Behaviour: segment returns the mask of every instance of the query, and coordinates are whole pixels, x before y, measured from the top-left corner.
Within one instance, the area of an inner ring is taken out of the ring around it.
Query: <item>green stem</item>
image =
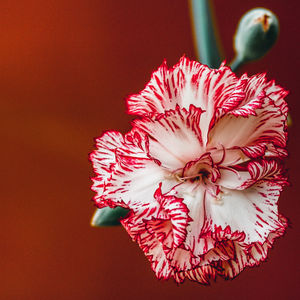
[[[218,68],[221,63],[221,57],[219,47],[217,41],[217,32],[213,20],[213,13],[212,6],[209,0],[189,0],[190,6],[190,11],[192,18],[193,29],[194,37],[195,42],[197,51],[197,57],[202,63],[207,65],[213,68]]]

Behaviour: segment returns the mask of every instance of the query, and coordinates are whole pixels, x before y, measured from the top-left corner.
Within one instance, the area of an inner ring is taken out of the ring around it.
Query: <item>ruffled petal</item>
[[[123,145],[124,139],[121,133],[113,131],[106,132],[100,137],[96,139],[96,145],[97,149],[92,152],[89,157],[93,165],[94,171],[96,175],[93,180],[92,190],[97,193],[94,199],[96,203],[99,202],[99,196],[101,196],[105,185],[109,179],[114,169],[117,162],[116,161],[115,150]]]
[[[207,191],[207,187],[203,184],[196,185],[188,181],[174,187],[170,192],[166,194],[174,195],[179,198],[183,198],[183,202],[186,206],[188,210],[188,222],[186,226],[186,236],[183,242],[182,246],[181,255],[176,251],[171,258],[173,260],[183,259],[181,262],[177,261],[174,266],[186,265],[190,265],[195,266],[200,263],[197,257],[206,253],[210,249],[214,247],[214,242],[212,238],[206,236],[207,232],[206,224],[205,203],[205,199]],[[190,252],[190,256],[182,255],[184,249]],[[183,260],[188,258],[188,262]]]
[[[255,242],[264,243],[269,233],[277,229],[281,226],[279,221],[278,212],[277,201],[283,186],[275,182],[267,181],[261,181],[245,190],[231,190],[222,188],[217,202],[213,197],[206,197],[206,216],[209,220],[214,238],[218,239],[215,233],[228,227],[232,233],[244,233],[244,241],[247,245]]]
[[[115,171],[112,174],[107,184],[105,185],[99,206],[109,206],[113,207],[116,205],[120,205],[130,209],[134,206],[142,206],[154,202],[154,194],[159,185],[160,182],[164,180],[167,175],[159,165],[150,159],[145,159],[126,157],[119,154],[118,160],[118,164]]]
[[[227,279],[231,279],[235,277],[247,266],[248,260],[247,253],[245,250],[238,242],[234,241],[227,241],[226,244],[225,249],[226,247],[228,252],[231,247],[231,252],[234,254],[232,258],[227,260],[220,260],[216,265],[217,273]]]
[[[280,165],[278,161],[271,159],[269,160],[261,160],[249,161],[246,166],[243,167],[238,165],[231,167],[220,167],[220,177],[216,183],[217,184],[228,189],[243,190],[251,186],[261,180],[272,181],[283,186],[288,184],[287,178],[284,174],[282,165]]]
[[[109,177],[111,171],[116,162],[114,150],[117,148],[122,146],[124,141],[122,134],[118,132],[114,131],[105,132],[101,137],[96,139],[96,145],[97,149],[90,154],[90,159],[93,163],[94,170],[96,174],[104,178]]]
[[[283,186],[288,185],[287,177],[284,174],[283,166],[278,161],[270,159],[271,160],[262,160],[250,161],[248,165],[247,166],[248,171],[251,176],[251,178],[244,183],[243,186],[244,188],[249,187],[255,183],[261,180],[272,182],[278,184],[280,184],[283,188]]]
[[[183,272],[182,276],[187,278],[192,281],[207,285],[209,284],[209,280],[217,278],[216,277],[216,271],[213,267],[209,265],[204,265],[206,266],[200,266],[187,271]],[[177,282],[182,282],[181,276],[180,272],[175,278]]]
[[[152,194],[148,194],[148,198],[153,198],[154,192],[165,175],[164,170],[154,161],[148,157],[145,141],[143,142],[135,137],[126,136],[126,139],[118,132],[111,131],[106,133],[95,141],[97,148],[90,156],[91,161],[93,162],[94,170],[97,176],[93,179],[94,183],[92,188],[96,193],[94,198],[96,205],[100,208],[108,205],[112,207],[119,205],[126,207],[131,198],[129,190],[134,192],[137,197],[142,195],[144,188],[146,193],[152,190]]]
[[[163,195],[161,189],[161,184],[154,194],[156,205],[153,204],[143,205],[143,207],[139,207],[134,206],[129,216],[121,221],[123,225],[134,240],[138,242],[143,251],[150,261],[153,269],[159,278],[168,278],[172,273],[170,254],[175,249],[183,242],[186,236],[186,229],[188,221],[189,221],[188,210],[182,199],[168,195]]]
[[[254,243],[249,246],[247,250],[248,250],[248,265],[251,266],[257,265],[262,261],[263,261],[267,258],[268,250],[272,247],[275,240],[277,238],[283,235],[288,225],[287,221],[284,217],[280,215],[279,217],[279,221],[281,225],[278,229],[274,231],[269,234],[266,240],[263,244],[259,243]]]
[[[227,67],[223,65],[218,70],[213,70],[195,61],[191,61],[187,58],[183,57],[177,65],[168,70],[165,61],[157,71],[153,73],[150,81],[145,88],[140,94],[130,96],[127,100],[128,113],[143,116],[151,114],[158,114],[163,113],[168,110],[174,110],[177,105],[188,110],[191,104],[204,110],[215,110],[214,107],[221,107],[224,102],[231,94],[237,82],[235,74]]]
[[[127,220],[129,219],[125,219],[120,221],[124,227],[135,242],[137,242],[151,263],[152,268],[158,278],[167,279],[173,274],[173,271],[166,256],[163,243],[161,241],[161,236],[165,236],[165,240],[172,239],[172,229],[169,221],[156,220],[141,223],[134,226],[127,226],[131,223]],[[150,227],[155,227],[156,230],[149,231]]]
[[[172,247],[177,247],[185,240],[187,233],[186,231],[187,225],[190,219],[189,215],[189,211],[187,207],[184,203],[183,198],[179,198],[172,195],[163,195],[161,189],[161,183],[160,186],[155,192],[154,197],[158,202],[160,206],[160,211],[157,217],[159,219],[165,219],[170,220],[172,225],[173,241]]]
[[[245,73],[238,82],[241,82],[240,87],[240,91],[239,93],[241,96],[235,106],[226,111],[236,115],[241,115],[245,116],[250,115],[255,115],[255,110],[261,107],[262,101],[260,101],[264,98],[268,98],[283,114],[287,114],[287,105],[285,101],[284,102],[284,97],[287,96],[288,92],[282,88],[276,85],[274,81],[267,81],[265,73],[248,77]]]
[[[280,226],[275,230],[270,233],[267,237],[264,243],[256,242],[251,244],[247,246],[243,243],[239,241],[232,241],[228,240],[223,243],[222,248],[228,254],[228,258],[220,257],[220,259],[215,261],[214,266],[218,274],[227,279],[231,279],[237,276],[244,268],[248,266],[252,267],[259,264],[267,258],[268,251],[273,245],[275,239],[283,235],[287,226],[287,222],[285,218],[279,215],[279,222]],[[217,244],[215,249],[210,251],[215,251],[220,248],[220,244]]]
[[[162,165],[172,171],[184,167],[186,163],[201,156],[203,152],[203,144],[201,130],[199,127],[199,123],[202,112],[200,109],[191,106],[188,112],[184,109],[180,110],[179,107],[155,118],[144,118],[140,120],[136,120],[133,125],[135,130],[143,134],[148,138],[149,152],[150,157],[160,161]]]
[[[286,115],[288,110],[287,104],[284,99],[288,94],[288,91],[277,85],[276,85],[274,80],[268,81],[267,81],[265,72],[264,74],[255,75],[249,78],[246,89],[247,97],[245,98],[250,99],[252,99],[256,97],[263,92],[266,98],[267,98],[273,102],[276,107],[278,107],[281,112]]]
[[[226,149],[233,148],[239,148],[249,157],[254,157],[261,156],[265,153],[268,144],[273,144],[274,146],[284,148],[286,145],[286,135],[285,131],[286,125],[286,114],[284,114],[274,105],[273,101],[268,100],[268,98],[264,98],[263,106],[255,111],[256,115],[248,115],[246,119],[244,116],[226,115],[219,120],[212,129],[209,134],[209,142],[208,147],[218,147],[221,143]]]

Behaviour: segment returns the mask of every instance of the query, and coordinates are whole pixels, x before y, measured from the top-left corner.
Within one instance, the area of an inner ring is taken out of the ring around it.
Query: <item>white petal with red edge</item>
[[[153,73],[150,81],[145,88],[140,94],[130,96],[127,101],[128,110],[129,114],[146,115],[154,113],[158,114],[163,113],[167,110],[174,109],[178,105],[182,108],[189,109],[190,104],[203,109],[207,110],[208,106],[217,107],[221,107],[226,98],[231,94],[236,83],[237,79],[231,70],[223,65],[217,70],[213,70],[199,63],[183,57],[178,64],[173,67],[172,69],[168,70],[165,62],[156,72]]]
[[[107,201],[111,204],[119,205],[122,204],[127,206],[125,207],[130,207],[148,204],[152,202],[156,202],[154,198],[154,194],[160,182],[164,180],[168,174],[155,162],[149,159],[143,159],[121,156],[118,157],[118,164],[115,171],[112,175],[109,181],[105,186],[102,197],[103,205],[106,205]]]
[[[288,110],[288,108],[287,104],[284,100],[284,98],[288,95],[288,91],[277,85],[276,86],[274,80],[267,82],[264,87],[264,90],[266,94],[266,98],[267,97],[273,101],[275,106],[279,107],[283,114],[287,114]]]
[[[188,209],[189,213],[189,221],[186,228],[186,232],[187,232],[185,240],[183,244],[184,249],[191,251],[192,257],[199,256],[204,254],[212,248],[214,244],[213,240],[201,235],[206,233],[205,223],[206,219],[205,210],[205,199],[207,190],[204,184],[199,184],[198,186],[188,181],[179,185],[175,188],[170,191],[170,194],[175,195],[180,198],[182,198],[184,203]],[[197,260],[191,263],[194,265],[197,263]],[[187,264],[187,262],[181,262],[181,264]]]
[[[279,164],[278,161],[274,160],[256,160],[258,161],[253,161],[249,162],[247,168],[251,177],[248,181],[244,183],[244,187],[248,187],[260,180],[267,180],[271,182],[274,182],[283,186],[288,184],[287,179],[284,175],[283,172],[282,165]]]
[[[189,211],[187,207],[184,203],[183,198],[179,198],[172,195],[163,195],[161,189],[161,183],[160,186],[155,192],[154,197],[160,205],[160,212],[157,218],[162,219],[166,218],[171,221],[172,225],[173,239],[173,247],[177,247],[185,240],[186,236],[186,229],[188,222],[190,219],[189,215]]]
[[[244,151],[246,155],[255,157],[264,153],[267,143],[272,143],[276,146],[285,147],[286,143],[286,135],[285,131],[286,117],[271,101],[264,99],[264,104],[262,108],[256,110],[256,116],[249,116],[246,118],[242,116],[226,115],[218,121],[209,133],[209,143],[208,147],[216,147],[220,144],[224,146],[226,149],[231,148],[239,148]]]
[[[96,139],[96,145],[97,149],[93,151],[90,155],[90,159],[93,163],[94,170],[97,175],[105,179],[110,176],[112,169],[116,162],[115,155],[115,151],[117,148],[122,146],[124,142],[124,138],[120,132],[112,131],[105,132],[101,137]]]
[[[140,131],[148,137],[149,145],[149,155],[162,163],[162,166],[166,167],[173,171],[179,168],[183,168],[186,163],[201,156],[203,152],[203,146],[201,132],[199,125],[202,111],[192,106],[189,111],[177,109],[169,112],[154,119],[150,118],[144,118],[141,120],[136,120],[134,123],[134,129]]]
[[[209,280],[211,279],[215,279],[216,273],[215,269],[211,266],[207,265],[203,266],[200,266],[184,272],[184,276],[185,276],[192,281],[194,281],[203,284],[209,284]],[[179,278],[178,282],[181,282]]]
[[[231,279],[238,275],[247,265],[247,253],[243,247],[237,242],[234,242],[228,241],[228,243],[232,243],[232,247],[234,248],[234,256],[232,259],[220,261],[218,265],[222,268],[218,271],[219,275],[223,276],[227,279]]]
[[[222,188],[218,201],[217,201],[212,197],[206,197],[206,216],[210,221],[211,227],[211,231],[216,233],[220,230],[224,230],[226,227],[230,227],[231,232],[237,232],[245,234],[244,242],[247,244],[258,242],[263,243],[266,239],[269,233],[280,227],[277,209],[277,202],[280,192],[282,189],[281,185],[271,182],[262,182],[262,181],[245,190],[240,191],[236,190],[231,190]]]
[[[279,220],[281,224],[281,227],[275,231],[270,233],[267,238],[265,242],[263,244],[259,243],[254,243],[249,246],[248,251],[248,265],[251,266],[257,265],[262,261],[263,261],[267,258],[268,250],[272,247],[275,240],[277,238],[283,235],[287,227],[287,221],[283,216],[279,216]]]
[[[143,223],[136,227],[136,231],[133,235],[132,228],[128,229],[126,219],[121,221],[123,225],[130,235],[139,245],[151,263],[152,268],[158,278],[168,279],[172,274],[172,269],[169,264],[169,262],[166,257],[166,253],[164,252],[163,245],[155,234],[151,233],[147,229],[146,223]],[[167,226],[161,226],[162,229],[166,229],[160,233],[167,235],[171,232],[171,228]]]
[[[91,189],[97,193],[94,197],[94,201],[99,204],[100,198],[103,192],[104,187],[106,183],[109,179],[115,167],[116,163],[116,159],[115,152],[117,148],[122,146],[124,142],[124,139],[121,133],[114,131],[105,132],[101,137],[96,139],[96,143],[97,149],[93,151],[90,155],[90,159],[93,164],[94,172],[96,173],[96,177],[93,178],[93,184]]]

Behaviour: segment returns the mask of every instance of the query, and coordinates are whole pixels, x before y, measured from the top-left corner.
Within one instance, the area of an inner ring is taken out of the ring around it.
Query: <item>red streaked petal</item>
[[[148,159],[145,140],[143,146],[141,141],[138,141],[136,137],[129,139],[125,140],[121,133],[114,131],[105,132],[101,137],[96,139],[96,145],[97,149],[90,154],[90,160],[92,161],[94,170],[96,174],[96,177],[92,179],[93,183],[92,190],[97,193],[94,198],[96,204],[100,207],[101,198],[105,187],[108,185],[113,173],[120,169],[120,164],[124,166],[125,163],[130,164],[130,161],[135,161],[139,162],[139,159]]]
[[[127,100],[128,113],[138,115],[160,114],[168,110],[174,110],[177,105],[188,110],[191,105],[207,110],[208,106],[217,107],[221,107],[225,100],[232,92],[237,80],[234,73],[227,67],[223,65],[218,70],[213,70],[195,61],[191,61],[183,56],[177,65],[168,70],[165,61],[157,71],[153,73],[150,82],[146,85],[145,89],[138,94],[130,96]]]
[[[264,89],[266,96],[267,97],[273,101],[274,105],[278,107],[282,113],[286,115],[288,111],[288,107],[286,101],[285,103],[284,99],[288,94],[289,92],[277,85],[276,85],[274,81],[270,81],[265,84]]]
[[[266,240],[263,244],[259,243],[255,243],[251,244],[248,248],[248,265],[251,266],[257,265],[262,261],[263,261],[267,258],[268,250],[272,247],[275,240],[277,238],[283,235],[287,227],[287,221],[283,216],[279,216],[279,220],[281,224],[281,228],[280,226],[276,231],[271,232],[268,236]]]
[[[241,116],[227,115],[220,119],[209,133],[209,147],[216,147],[220,144],[224,146],[226,149],[231,148],[240,148],[247,156],[252,157],[261,156],[264,152],[268,143],[272,143],[276,146],[281,147],[285,147],[286,143],[286,135],[285,131],[286,123],[286,116],[270,101],[265,100],[264,105],[262,108],[256,110],[256,116],[251,115],[246,118]]]
[[[101,137],[96,139],[96,145],[97,149],[92,152],[89,157],[93,165],[94,171],[96,175],[93,179],[93,184],[91,188],[96,194],[94,200],[96,204],[100,202],[100,198],[103,192],[104,186],[108,182],[111,175],[115,167],[116,163],[116,159],[115,152],[117,148],[123,146],[124,139],[121,133],[114,131],[105,132]]]
[[[186,236],[186,229],[189,219],[190,221],[189,215],[189,211],[187,207],[183,202],[184,198],[180,198],[170,195],[162,194],[161,187],[161,183],[160,186],[155,192],[154,197],[160,205],[160,212],[158,218],[166,217],[171,221],[172,225],[173,238],[174,242],[173,247],[177,247],[185,240]]]
[[[128,224],[126,219],[121,221],[122,224],[128,232],[131,237],[137,242],[151,263],[152,268],[158,278],[167,279],[172,275],[173,271],[169,264],[169,262],[166,257],[166,253],[165,253],[163,244],[160,241],[158,236],[154,233],[150,233],[147,229],[147,223],[142,223],[134,227],[135,231],[132,231],[131,225],[128,229]],[[164,221],[160,221],[162,224],[161,229],[161,233],[168,235],[170,234],[171,230],[170,226],[164,226]]]
[[[288,184],[287,179],[284,175],[283,172],[282,166],[277,162],[279,161],[271,160],[259,160],[255,161],[250,161],[247,167],[248,170],[250,175],[251,175],[251,179],[244,183],[244,187],[248,187],[261,180],[273,182],[282,186],[286,185]]]
[[[141,205],[150,203],[154,201],[154,194],[159,184],[166,176],[163,169],[150,159],[135,159],[131,157],[119,156],[118,161],[119,163],[109,181],[105,186],[103,194],[101,198],[102,200],[102,205],[106,206],[109,202],[109,205],[125,205],[129,208],[134,205]]]
[[[169,252],[167,256],[173,269],[175,273],[180,271],[187,270],[194,268],[199,262],[195,264],[194,262],[193,264],[193,257],[192,252],[181,247],[179,247]],[[176,281],[176,276],[175,279]]]
[[[264,243],[256,242],[246,246],[242,243],[238,241],[225,241],[226,246],[224,247],[228,250],[231,246],[232,252],[230,259],[224,259],[220,258],[220,260],[216,262],[215,266],[218,274],[226,278],[227,279],[231,279],[238,275],[245,267],[258,265],[267,258],[268,251],[272,246],[276,238],[277,238],[283,235],[287,226],[286,218],[279,216],[280,227],[274,231],[270,232]],[[218,246],[215,247],[218,248]]]
[[[110,173],[116,162],[115,157],[115,149],[123,145],[124,139],[121,133],[114,131],[105,132],[101,137],[96,139],[96,145],[97,149],[93,151],[90,155],[90,160],[92,161],[94,170],[97,175],[103,178],[106,178],[110,176]]]
[[[184,74],[178,70],[174,75],[168,70],[165,60],[157,71],[153,72],[150,82],[146,85],[145,89],[138,94],[132,95],[127,99],[127,109],[129,114],[142,115],[148,115],[154,113],[164,113],[164,111],[170,109],[174,109],[175,107],[174,103],[172,103],[172,98],[176,99],[178,95],[178,89],[181,88],[184,83]]]
[[[261,107],[263,102],[263,98],[265,97],[265,85],[266,81],[265,74],[261,74],[255,75],[249,78],[247,74],[243,74],[240,80],[241,83],[240,88],[240,94],[244,96],[235,106],[231,108],[229,113],[237,116],[240,115],[245,117],[249,115],[256,115],[255,110]]]
[[[216,275],[215,269],[211,266],[207,265],[203,266],[200,266],[184,272],[184,276],[185,276],[192,281],[207,285],[209,284],[209,280],[214,279],[215,279]],[[175,277],[176,279],[178,278],[176,277]],[[179,282],[181,282],[180,279]]]
[[[244,189],[248,188],[260,180],[271,181],[275,182],[283,186],[288,184],[287,179],[283,174],[282,166],[275,160],[258,160],[254,161],[249,161],[246,167],[242,168],[238,166],[234,167],[220,167],[220,179],[215,183],[228,189],[244,190]]]
[[[265,98],[265,94],[262,92],[261,94],[256,97],[257,98],[252,99],[245,104],[229,112],[229,114],[235,115],[236,116],[240,116],[247,117],[251,115],[254,116],[256,116],[256,110],[262,107],[264,96]]]
[[[247,265],[247,253],[241,245],[237,242],[228,241],[227,244],[231,244],[233,249],[234,255],[235,256],[231,259],[227,260],[220,260],[217,265],[219,267],[218,270],[218,274],[222,276],[227,279],[231,279],[237,276]]]
[[[203,145],[201,131],[199,127],[199,123],[202,111],[192,106],[189,111],[177,109],[169,112],[156,118],[144,118],[141,120],[136,120],[133,125],[135,130],[139,131],[148,137],[149,153],[151,157],[160,161],[162,165],[173,171],[184,166],[188,162],[199,157],[199,153],[203,153]]]
[[[211,225],[211,230],[215,239],[217,239],[216,233],[220,230],[224,230],[228,226],[231,232],[244,233],[244,243],[249,244],[256,242],[263,243],[266,239],[270,232],[274,231],[280,227],[280,222],[279,222],[277,202],[282,186],[273,182],[265,181],[261,181],[247,189],[242,191],[236,190],[231,190],[222,188],[217,201],[212,197],[207,197],[206,206],[206,216],[209,220]]]
[[[185,239],[183,243],[183,248],[191,252],[193,257],[199,256],[204,254],[211,249],[214,245],[214,241],[208,237],[205,236],[206,230],[205,202],[206,188],[203,183],[196,186],[192,183],[186,182],[177,186],[171,190],[168,194],[174,195],[179,198],[182,198],[184,203],[188,209],[189,212],[188,217],[189,215],[188,223],[186,227],[186,235]],[[190,261],[194,266],[197,262]]]
[[[276,147],[272,144],[268,144],[266,145],[266,149],[265,156],[268,157],[272,157],[282,159],[288,156],[288,153],[286,149],[278,147]]]

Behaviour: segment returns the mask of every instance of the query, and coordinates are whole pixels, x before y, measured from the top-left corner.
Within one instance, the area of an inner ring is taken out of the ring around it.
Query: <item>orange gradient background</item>
[[[296,182],[299,177],[299,82],[298,30],[299,18],[299,5],[297,1],[236,1],[214,1],[216,13],[227,61],[233,58],[232,39],[239,17],[255,4],[269,8],[278,15],[281,25],[280,39],[267,57],[242,69],[250,74],[267,71],[269,77],[292,92],[287,98],[294,122],[290,132],[288,168],[292,184],[280,197],[280,211],[291,219],[292,226],[284,237],[277,241],[266,262],[258,268],[249,269],[232,281],[219,280],[208,288],[188,281],[179,287],[171,280],[166,282],[157,280],[141,250],[131,240],[122,227],[106,228],[92,228],[89,224],[94,208],[91,199],[94,195],[90,190],[92,171],[87,155],[95,148],[93,138],[99,136],[103,130],[114,129],[125,133],[130,127],[131,117],[126,115],[124,98],[129,94],[139,92],[150,78],[151,73],[166,59],[170,67],[184,54],[195,59],[187,0],[129,0],[125,1],[93,0],[33,0],[23,1],[1,0],[0,5],[0,88],[1,110],[0,126],[1,142],[1,187],[0,300],[103,299],[229,299],[297,299],[299,268],[298,257],[299,193]]]

